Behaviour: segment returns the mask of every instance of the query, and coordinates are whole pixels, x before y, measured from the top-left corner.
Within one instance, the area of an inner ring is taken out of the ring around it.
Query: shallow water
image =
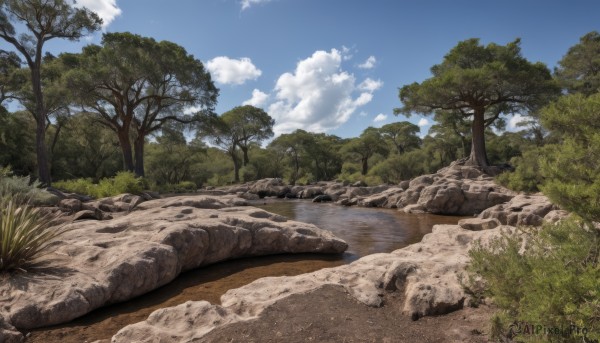
[[[220,296],[230,289],[240,287],[262,277],[271,276],[296,275],[348,263],[364,255],[381,252],[389,252],[419,241],[436,224],[456,224],[461,217],[453,217],[424,214],[407,214],[395,210],[338,206],[330,203],[321,203],[317,204],[304,200],[277,200],[269,199],[251,204],[271,212],[286,216],[290,219],[311,223],[331,231],[349,244],[348,252],[342,255],[301,254],[295,255],[279,255],[259,257],[228,261],[184,273],[168,285],[135,299],[96,310],[70,323],[34,331],[29,336],[26,342],[51,342],[72,343],[91,342],[101,339],[108,339],[124,326],[144,320],[152,312],[157,309],[177,305],[190,300],[204,300],[214,303],[220,303]]]

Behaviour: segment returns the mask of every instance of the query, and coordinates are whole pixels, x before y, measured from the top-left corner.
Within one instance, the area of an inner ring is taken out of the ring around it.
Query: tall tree
[[[488,166],[484,135],[485,127],[504,114],[524,114],[546,102],[550,96],[558,93],[558,89],[547,67],[542,63],[531,63],[521,56],[519,39],[504,46],[491,43],[486,46],[480,45],[478,39],[470,39],[458,43],[444,58],[441,64],[431,67],[432,77],[420,83],[414,83],[401,88],[399,94],[403,107],[394,109],[395,114],[410,115],[414,112],[427,115],[431,114],[438,110],[454,111],[464,117],[473,117],[471,125],[472,136],[471,153],[467,163],[478,166]]]
[[[570,93],[581,93],[587,96],[596,93],[600,91],[600,33],[593,31],[580,38],[580,42],[569,49],[568,53],[558,62],[559,66],[555,70],[555,75],[565,89]]]
[[[232,118],[227,120],[235,127],[233,127],[238,137],[237,143],[243,154],[243,165],[245,166],[249,163],[248,152],[251,143],[259,143],[273,136],[274,134],[272,129],[275,122],[264,110],[250,105],[244,105],[246,106],[236,107],[224,115]]]
[[[207,131],[209,136],[213,138],[213,142],[217,145],[231,157],[234,165],[234,182],[240,182],[239,171],[241,166],[237,150],[238,147],[242,150],[244,167],[249,162],[248,157],[248,149],[252,143],[259,143],[263,140],[273,136],[272,128],[274,124],[274,120],[264,111],[255,107],[247,105],[247,106],[236,107],[231,110],[224,113],[218,118],[208,125]]]
[[[274,139],[269,145],[269,149],[279,150],[283,151],[290,161],[292,166],[292,171],[290,177],[289,183],[293,185],[300,178],[300,170],[306,150],[305,149],[311,139],[310,134],[304,130],[298,129],[290,134],[283,134]]]
[[[11,77],[14,71],[20,68],[21,61],[16,53],[7,51],[0,50],[0,107],[5,100],[9,100],[14,98],[12,94],[13,89],[11,87]]]
[[[44,44],[51,39],[60,38],[71,40],[77,40],[100,28],[102,21],[96,14],[84,8],[74,8],[71,1],[59,0],[1,0],[0,5],[0,38],[11,44],[22,56],[29,68],[32,91],[35,101],[35,108],[32,113],[36,121],[36,149],[39,178],[44,183],[49,185],[51,181],[45,138],[47,119],[47,107],[42,89],[42,79],[41,70]],[[14,24],[19,28],[26,28],[28,32],[18,33]]]
[[[377,128],[369,127],[364,130],[358,138],[353,138],[340,149],[342,153],[351,157],[354,157],[360,161],[362,167],[361,172],[362,175],[367,175],[369,168],[369,159],[376,154],[387,155],[388,153],[388,146]]]
[[[202,121],[213,115],[213,110],[217,101],[218,91],[202,63],[186,52],[184,48],[174,43],[166,41],[157,42],[153,39],[129,33],[108,33],[103,36],[102,46],[92,45],[85,47],[81,55],[78,67],[68,74],[69,86],[78,96],[85,110],[97,114],[100,121],[115,132],[118,136],[123,156],[124,169],[135,172],[139,176],[145,175],[143,159],[144,147],[147,136],[159,130],[167,123],[173,121],[186,124]],[[186,114],[186,108],[195,108],[197,112],[193,114]]]
[[[417,148],[421,144],[421,139],[417,135],[420,131],[419,126],[406,121],[398,122],[387,124],[381,127],[380,131],[383,136],[392,142],[395,147],[398,154],[401,154],[413,148]]]

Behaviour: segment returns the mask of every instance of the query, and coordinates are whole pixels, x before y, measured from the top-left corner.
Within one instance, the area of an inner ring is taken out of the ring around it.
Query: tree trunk
[[[143,177],[145,176],[144,165],[144,142],[145,144],[144,136],[139,136],[134,142],[135,164],[135,168],[134,170],[136,177]]]
[[[246,146],[247,147],[240,146],[241,149],[243,153],[243,166],[247,166],[249,162],[248,151],[248,147]]]
[[[131,143],[129,137],[129,132],[125,131],[118,132],[119,144],[121,148],[122,152],[123,160],[123,170],[128,171],[134,172],[134,167],[132,151]]]
[[[238,183],[240,182],[239,171],[240,167],[238,159],[236,155],[235,150],[234,150],[230,152],[230,157],[231,155],[234,166],[234,182]]]
[[[485,111],[484,108],[477,108],[474,113],[474,117],[472,125],[472,144],[470,157],[467,164],[475,166],[487,167],[489,165],[486,152],[484,132],[485,130],[485,120],[484,115]]]
[[[368,157],[363,157],[361,161],[362,161],[362,175],[366,175],[368,171]]]
[[[38,169],[38,175],[40,182],[46,186],[51,186],[51,179],[48,161],[47,151],[45,139],[46,125],[46,115],[41,84],[41,73],[39,63],[36,66],[31,66],[32,87],[36,103],[36,112],[34,116],[36,120],[36,150]]]

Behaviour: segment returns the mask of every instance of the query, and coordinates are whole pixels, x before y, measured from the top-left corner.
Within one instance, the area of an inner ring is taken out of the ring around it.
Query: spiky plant
[[[0,272],[15,270],[24,270],[45,254],[49,252],[49,245],[55,238],[66,231],[66,227],[51,227],[51,221],[56,217],[51,214],[43,214],[39,208],[32,207],[28,204],[21,204],[10,195],[4,195],[0,200]]]

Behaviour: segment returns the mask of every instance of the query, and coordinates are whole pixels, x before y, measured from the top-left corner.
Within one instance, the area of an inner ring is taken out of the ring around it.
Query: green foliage
[[[523,156],[518,156],[511,159],[510,164],[516,169],[512,172],[505,172],[496,177],[496,181],[500,184],[512,190],[520,192],[533,193],[538,192],[540,186],[544,180],[540,170],[539,157],[542,153],[542,148],[534,148],[523,152]]]
[[[570,48],[566,55],[559,61],[559,66],[556,70],[556,76],[560,83],[570,93],[581,93],[587,96],[600,91],[600,33],[593,31],[580,38],[580,42],[574,46]]]
[[[414,177],[428,173],[424,162],[428,159],[424,152],[420,150],[415,150],[401,155],[392,155],[387,159],[377,164],[369,171],[368,175],[377,177],[383,182],[391,184],[396,184],[404,180],[408,180]]]
[[[588,221],[600,221],[600,92],[586,98],[580,94],[569,95],[561,98],[543,111],[542,116],[543,124],[551,130],[560,131],[562,135],[562,143],[545,146],[546,152],[542,157],[541,166],[543,174],[547,179],[541,189],[551,200],[567,210],[576,213]]]
[[[496,332],[506,335],[510,324],[515,321],[548,327],[568,327],[572,325],[588,329],[588,339],[600,339],[600,323],[596,320],[600,315],[600,285],[597,281],[600,277],[599,259],[600,253],[600,232],[594,228],[573,220],[567,220],[558,224],[545,226],[538,232],[529,232],[523,235],[505,235],[491,242],[490,246],[475,246],[470,252],[472,262],[468,271],[485,278],[486,294],[494,297],[494,303],[501,309],[501,313],[494,319]],[[582,342],[582,335],[575,333],[571,336],[518,336],[518,340],[574,342]],[[524,243],[527,248],[520,254]]]
[[[53,240],[67,230],[63,228],[51,227],[51,220],[55,217],[49,214],[44,215],[41,210],[26,204],[20,204],[21,200],[14,198],[10,195],[0,196],[0,272],[16,270],[22,270],[31,266],[45,254],[50,252],[49,247]]]
[[[98,184],[94,184],[91,179],[80,179],[61,181],[54,184],[55,187],[66,191],[80,194],[89,195],[96,198],[100,198],[113,196],[125,193],[140,194],[145,188],[144,180],[141,178],[136,178],[134,173],[130,172],[119,172],[115,177],[102,179]]]
[[[12,175],[12,170],[8,167],[0,167],[0,198],[9,197],[15,202],[19,204],[28,203],[39,206],[46,205],[54,205],[60,200],[55,196],[40,188],[41,184],[39,181],[32,181],[29,176],[20,176]]]
[[[431,69],[432,77],[422,82],[406,85],[400,89],[399,97],[404,106],[394,110],[395,114],[409,115],[416,113],[428,115],[440,110],[449,114],[448,120],[473,117],[472,134],[472,148],[470,163],[484,166],[488,165],[485,147],[484,132],[486,127],[490,125],[503,114],[514,113],[526,113],[530,110],[538,108],[545,104],[549,98],[558,93],[558,88],[553,80],[547,67],[541,63],[531,63],[521,56],[519,39],[504,46],[491,43],[486,46],[480,45],[478,39],[470,39],[461,42],[448,53],[441,64],[434,65]]]

